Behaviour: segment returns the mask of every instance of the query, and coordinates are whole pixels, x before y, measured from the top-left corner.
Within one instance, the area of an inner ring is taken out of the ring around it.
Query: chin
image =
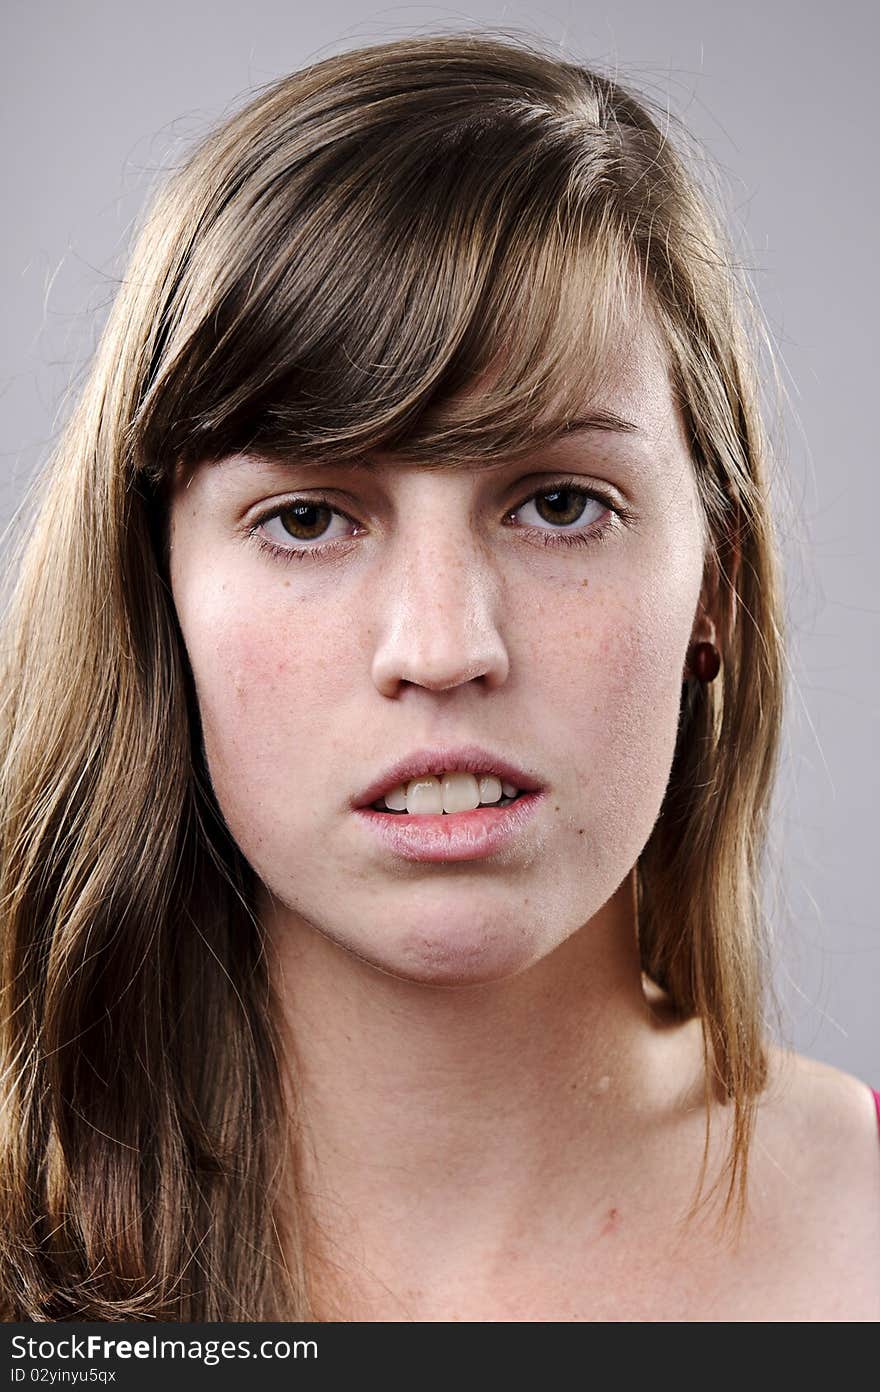
[[[457,930],[454,921],[446,921],[434,932],[430,926],[405,931],[394,945],[394,950],[372,958],[376,967],[397,977],[421,985],[455,987],[493,983],[514,976],[531,966],[541,955],[540,951],[525,935],[485,927],[476,929],[472,923]]]

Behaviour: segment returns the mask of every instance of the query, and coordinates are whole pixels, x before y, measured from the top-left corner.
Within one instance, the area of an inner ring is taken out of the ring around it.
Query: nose
[[[372,662],[373,682],[382,695],[394,696],[405,682],[434,691],[444,691],[481,677],[487,689],[495,689],[507,679],[510,658],[496,619],[502,598],[498,574],[467,528],[451,529],[448,510],[444,516],[444,534],[438,541],[437,528],[400,539],[395,559],[386,571],[387,581],[376,615],[379,634]]]

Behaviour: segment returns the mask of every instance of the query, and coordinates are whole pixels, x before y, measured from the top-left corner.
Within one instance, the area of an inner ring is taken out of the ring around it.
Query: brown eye
[[[248,530],[260,548],[278,559],[286,560],[316,558],[336,549],[336,544],[351,535],[351,529],[357,525],[327,499],[315,499],[299,498],[271,509],[259,516]],[[327,531],[335,518],[337,522],[337,532]],[[291,546],[285,537],[298,544]]]
[[[608,510],[608,504],[583,488],[567,485],[561,485],[532,494],[514,512],[520,512],[532,505],[542,521],[552,523],[558,529],[569,528],[575,531],[575,524],[584,521],[586,528],[597,521],[603,512]],[[588,511],[591,504],[596,508],[591,517]],[[534,525],[525,517],[525,526]]]
[[[535,506],[541,516],[547,521],[567,525],[573,524],[582,519],[588,503],[596,501],[581,491],[570,488],[561,488],[535,495]]]
[[[296,540],[302,541],[319,539],[326,529],[329,518],[335,510],[319,503],[304,500],[279,510],[276,514],[286,533]]]

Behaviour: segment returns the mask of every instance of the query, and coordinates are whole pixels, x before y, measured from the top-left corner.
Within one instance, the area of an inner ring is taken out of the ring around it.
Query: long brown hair
[[[643,969],[703,1024],[708,1077],[735,1108],[727,1195],[743,1197],[755,1107],[766,1074],[762,1017],[767,978],[758,884],[783,701],[780,615],[749,297],[718,213],[651,103],[601,73],[543,52],[540,44],[477,33],[426,35],[341,53],[273,82],[202,140],[161,186],[146,214],[91,367],[62,436],[22,508],[3,623],[0,751],[3,1107],[0,1289],[7,1320],[260,1320],[310,1317],[305,1225],[294,1207],[282,1240],[275,1198],[289,1120],[270,972],[253,904],[254,878],[215,805],[204,761],[193,686],[167,580],[167,488],[174,471],[243,448],[338,461],[381,447],[437,467],[502,457],[540,444],[542,407],[578,415],[638,305],[649,300],[664,335],[673,387],[686,424],[707,528],[707,570],[722,638],[722,675],[709,687],[685,683],[675,761],[662,811],[636,870]],[[477,399],[460,392],[491,367],[498,375]]]

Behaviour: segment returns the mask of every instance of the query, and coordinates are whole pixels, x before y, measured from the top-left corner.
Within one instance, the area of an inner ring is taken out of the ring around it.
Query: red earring
[[[720,653],[713,643],[706,641],[702,641],[692,645],[689,656],[689,664],[692,674],[703,684],[709,683],[715,679],[720,669],[721,663]]]

